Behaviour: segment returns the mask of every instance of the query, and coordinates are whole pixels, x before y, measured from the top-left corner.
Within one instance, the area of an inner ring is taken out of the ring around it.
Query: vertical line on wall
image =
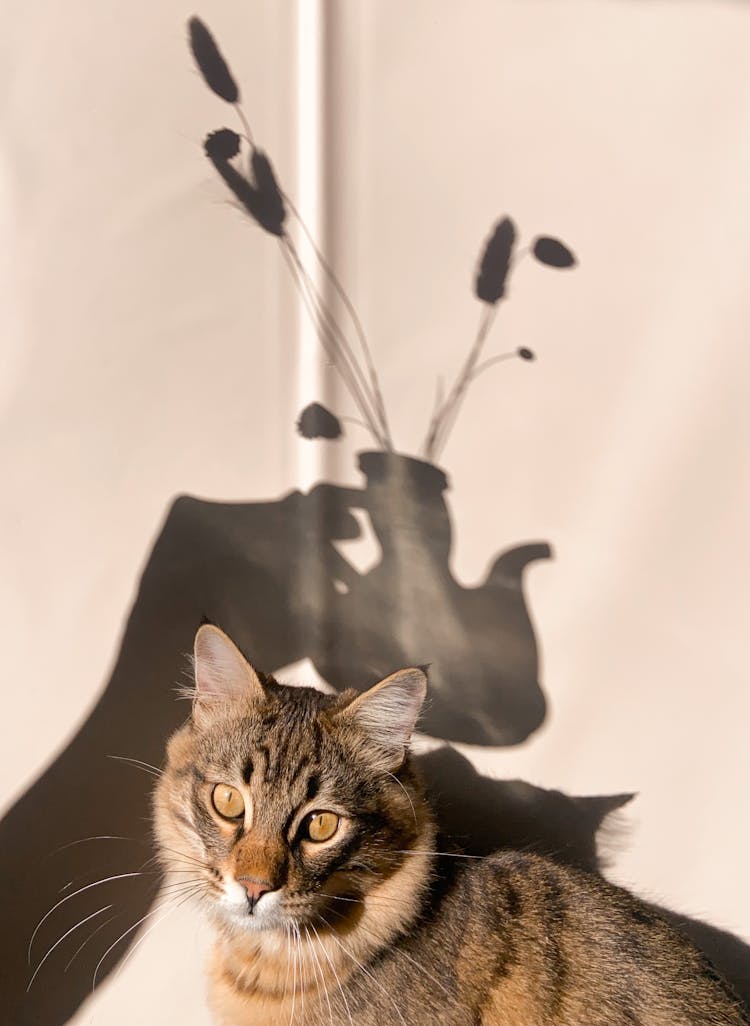
[[[296,191],[299,211],[314,238],[320,241],[323,222],[321,196],[323,150],[322,99],[322,19],[321,0],[296,0],[297,97],[297,180]],[[298,302],[297,369],[296,391],[299,411],[309,402],[322,396],[323,376],[323,354],[314,328],[301,298]],[[320,478],[320,444],[297,439],[297,480],[300,487],[306,489]],[[309,241],[303,232],[298,232],[297,244],[303,263],[319,287],[319,268]]]

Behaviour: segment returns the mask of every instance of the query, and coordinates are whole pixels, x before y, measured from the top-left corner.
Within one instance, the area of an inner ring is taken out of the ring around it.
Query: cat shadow
[[[443,746],[416,758],[424,776],[439,825],[441,850],[456,850],[475,856],[485,856],[504,849],[532,851],[571,866],[599,873],[608,863],[607,839],[615,840],[623,828],[617,817],[617,812],[636,796],[631,794],[579,797],[537,787],[521,780],[497,780],[482,776],[463,755],[450,746]],[[703,921],[651,903],[650,907],[690,938],[734,989],[746,1008],[750,1011],[750,945],[731,933]]]
[[[486,856],[503,849],[534,852],[586,871],[598,872],[607,862],[601,841],[601,832],[607,818],[636,797],[631,793],[597,796],[570,796],[562,792],[538,787],[522,780],[498,780],[479,774],[469,760],[451,746],[442,746],[416,758],[416,763],[424,777],[443,841],[469,855]],[[618,828],[610,821],[607,826],[610,835]]]

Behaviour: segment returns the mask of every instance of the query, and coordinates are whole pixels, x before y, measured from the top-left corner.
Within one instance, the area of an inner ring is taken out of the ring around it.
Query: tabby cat
[[[480,860],[436,853],[436,825],[409,753],[409,740],[427,690],[425,674],[416,668],[396,672],[363,694],[326,695],[314,689],[283,686],[253,668],[225,633],[206,623],[195,636],[193,714],[169,741],[167,764],[154,796],[156,830],[164,867],[193,882],[217,929],[210,970],[210,1002],[217,1022],[230,1026],[631,1026],[729,1026],[749,1023],[729,988],[693,946],[632,896],[601,879],[528,853],[504,851]]]

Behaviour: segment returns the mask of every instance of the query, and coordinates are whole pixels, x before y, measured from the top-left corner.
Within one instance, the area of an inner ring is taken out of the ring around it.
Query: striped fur
[[[408,755],[408,740],[424,689],[418,669],[398,673],[364,695],[327,696],[313,689],[286,687],[228,657],[238,650],[219,631],[210,638],[212,701],[200,700],[200,650],[196,645],[196,713],[169,741],[166,767],[155,792],[154,816],[164,867],[181,883],[192,886],[215,924],[216,938],[210,969],[210,1001],[217,1022],[229,1026],[674,1026],[747,1026],[748,1022],[729,989],[692,945],[633,897],[601,879],[536,856],[508,851],[479,860],[436,854],[436,828],[421,783]],[[241,820],[223,820],[212,806],[211,789],[221,782],[239,790],[246,806]],[[339,831],[329,840],[315,844],[303,835],[308,813],[325,810],[340,816]],[[237,665],[248,684],[243,692],[233,679],[216,702],[216,667]],[[269,890],[251,907],[242,880],[266,881]],[[222,661],[215,650],[223,644],[233,647]]]

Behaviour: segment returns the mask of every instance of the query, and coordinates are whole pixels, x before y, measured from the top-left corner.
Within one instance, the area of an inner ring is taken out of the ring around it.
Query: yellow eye
[[[314,842],[323,842],[328,840],[334,836],[338,829],[340,822],[339,816],[331,812],[313,812],[307,817],[306,828],[307,837]]]
[[[212,794],[212,800],[215,810],[223,817],[229,819],[234,819],[238,818],[244,814],[245,807],[244,800],[240,792],[235,788],[227,784],[219,784],[214,787]]]

